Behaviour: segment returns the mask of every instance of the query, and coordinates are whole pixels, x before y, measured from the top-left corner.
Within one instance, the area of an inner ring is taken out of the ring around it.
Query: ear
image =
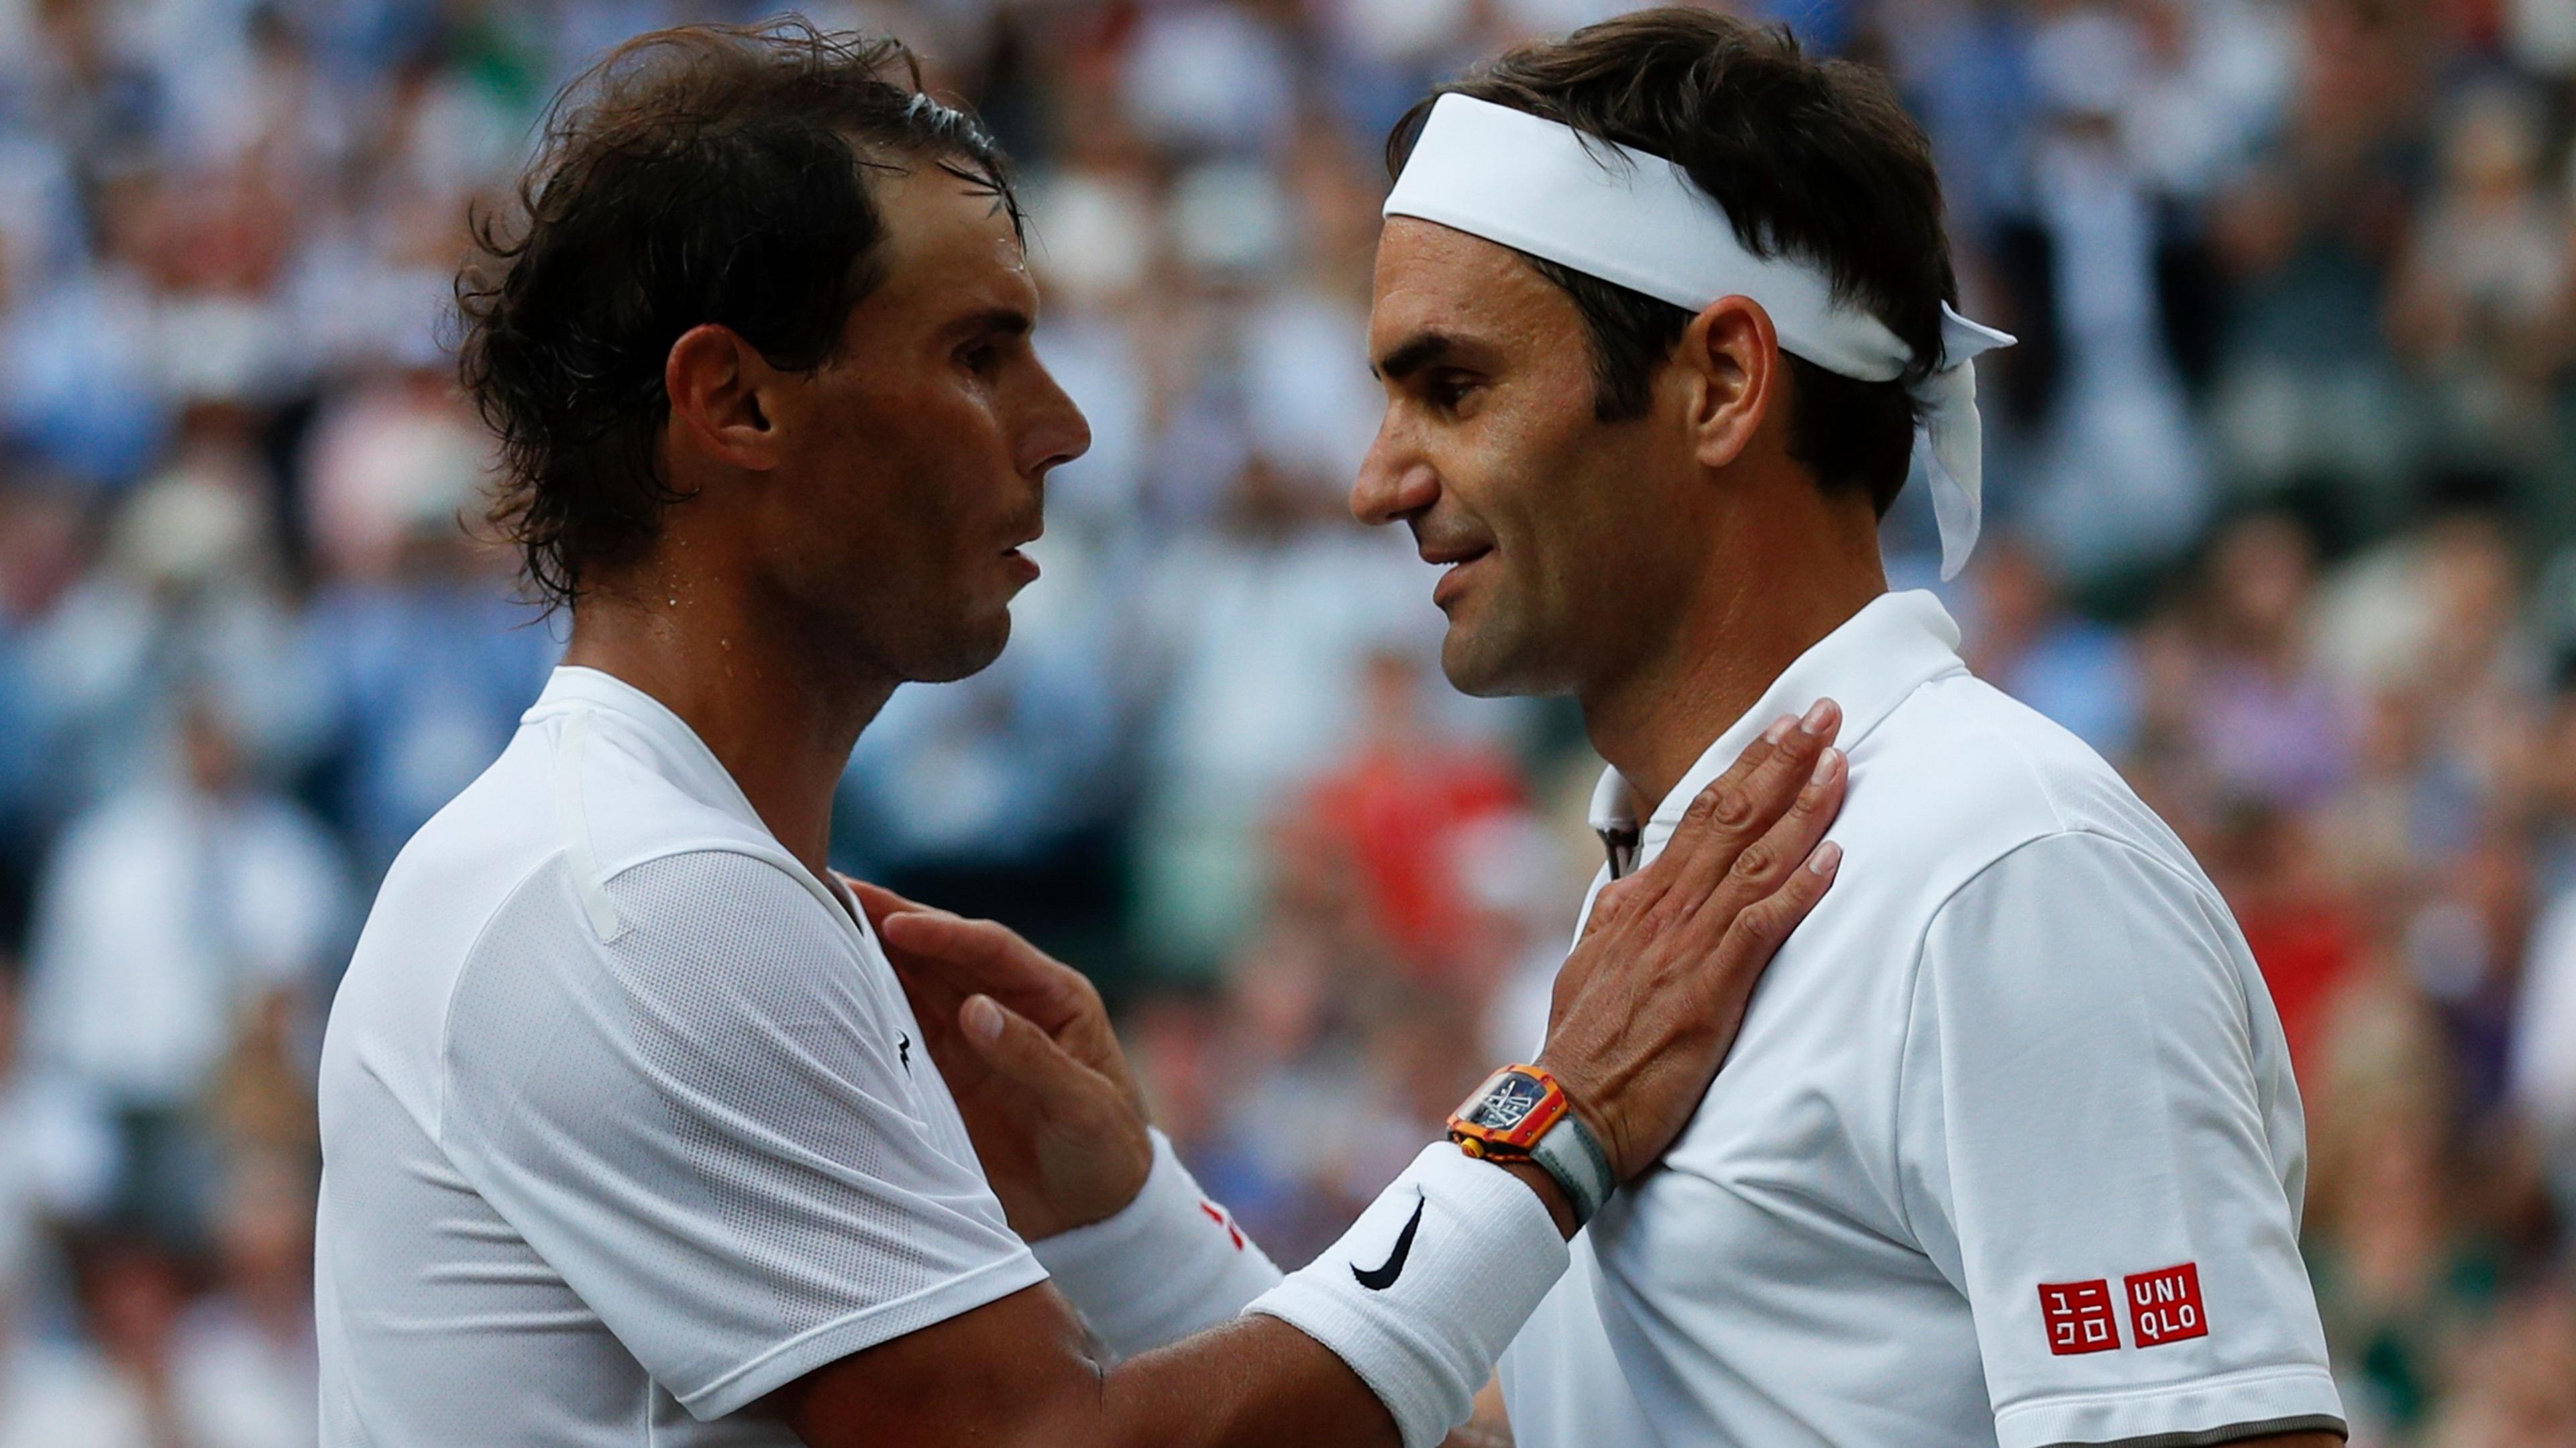
[[[749,470],[764,471],[779,465],[778,436],[772,393],[783,377],[731,328],[705,323],[687,331],[674,343],[665,361],[665,385],[670,404],[671,444]]]
[[[1689,391],[1689,418],[1696,459],[1709,468],[1726,467],[1743,454],[1760,427],[1785,377],[1776,332],[1767,311],[1750,298],[1733,294],[1711,303],[1688,325],[1678,355]]]

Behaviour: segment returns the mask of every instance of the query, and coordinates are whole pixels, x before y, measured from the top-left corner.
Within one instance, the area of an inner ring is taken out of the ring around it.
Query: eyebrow
[[[996,307],[972,314],[955,324],[957,333],[974,336],[995,335],[1015,337],[1028,334],[1033,330],[1034,318],[1030,313],[1011,307]]]
[[[1446,356],[1455,344],[1455,339],[1445,333],[1430,331],[1417,334],[1385,353],[1372,365],[1371,372],[1374,377],[1397,382]]]

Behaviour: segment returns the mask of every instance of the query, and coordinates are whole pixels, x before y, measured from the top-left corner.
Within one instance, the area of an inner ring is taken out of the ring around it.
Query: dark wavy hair
[[[930,163],[991,190],[1020,227],[1006,159],[976,120],[923,94],[917,58],[897,41],[823,33],[792,19],[756,27],[694,26],[643,34],[612,51],[556,97],[510,216],[480,210],[471,218],[476,249],[457,279],[460,380],[500,443],[501,469],[488,521],[521,551],[528,589],[549,607],[573,604],[597,570],[633,560],[653,541],[664,508],[682,499],[657,463],[657,440],[668,413],[664,366],[675,340],[701,323],[728,326],[778,368],[811,372],[836,356],[850,312],[884,280],[875,258],[885,228],[865,172],[910,163]]]
[[[1386,147],[1390,174],[1401,172],[1439,94],[1456,92],[1544,117],[1674,162],[1726,210],[1742,243],[1759,255],[1794,254],[1825,266],[1836,294],[1873,312],[1911,348],[1917,361],[1904,378],[1879,384],[1847,378],[1795,357],[1785,359],[1796,386],[1789,449],[1828,488],[1861,488],[1882,516],[1902,488],[1909,470],[1917,410],[1904,385],[1925,375],[1940,357],[1941,305],[1957,297],[1938,181],[1925,136],[1876,73],[1844,61],[1808,59],[1786,27],[1761,27],[1720,12],[1675,7],[1640,11],[1515,49],[1416,105],[1396,126]],[[1594,349],[1597,416],[1609,423],[1644,414],[1654,374],[1670,357],[1693,315],[1677,306],[1524,253],[1531,265],[1571,297],[1585,319]]]

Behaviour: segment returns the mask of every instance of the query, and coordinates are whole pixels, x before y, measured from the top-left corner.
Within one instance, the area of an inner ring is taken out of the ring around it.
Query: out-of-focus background
[[[1974,569],[1946,590],[1978,670],[2091,740],[2168,816],[2230,895],[2288,1024],[2311,1117],[2308,1247],[2358,1443],[2513,1448],[2576,1444],[2576,580],[2576,219],[2570,216],[2576,0],[1781,0],[1808,45],[1887,70],[1936,142],[1969,309],[2026,339],[1984,368],[1993,521]],[[506,188],[550,91],[598,50],[645,28],[756,8],[660,0],[0,0],[0,1448],[291,1448],[315,1438],[308,1267],[318,1026],[375,881],[411,831],[497,753],[557,652],[561,633],[512,600],[511,561],[467,529],[488,449],[453,392],[441,325],[468,201]],[[906,36],[1021,158],[1048,300],[1042,351],[1093,419],[1098,444],[1051,487],[1050,529],[1007,656],[971,682],[903,692],[862,742],[842,800],[843,864],[945,905],[1000,915],[1094,972],[1116,1004],[1169,1128],[1209,1185],[1286,1261],[1324,1244],[1490,1064],[1528,1052],[1595,852],[1580,816],[1596,764],[1563,705],[1464,702],[1439,681],[1429,571],[1340,503],[1378,411],[1361,344],[1385,129],[1425,86],[1507,43],[1621,9],[1600,0],[927,0],[812,12]],[[1886,530],[1899,585],[1929,584],[1936,546],[1918,484]]]

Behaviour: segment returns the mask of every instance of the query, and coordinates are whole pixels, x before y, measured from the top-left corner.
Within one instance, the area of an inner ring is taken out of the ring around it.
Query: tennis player
[[[1876,78],[1716,12],[1665,8],[1518,50],[1418,107],[1395,134],[1371,336],[1389,407],[1352,499],[1364,521],[1408,526],[1438,577],[1448,677],[1469,693],[1571,692],[1610,771],[1595,804],[1609,858],[1591,906],[1670,849],[1687,804],[1790,700],[1839,699],[1852,784],[1832,834],[1860,865],[1786,945],[1756,993],[1734,1054],[1658,1171],[1621,1193],[1576,1241],[1574,1263],[1501,1363],[1511,1427],[1525,1448],[2331,1444],[2345,1428],[2297,1238],[2305,1165],[2302,1117],[2278,1018],[2228,908],[2178,840],[2092,751],[1966,671],[1953,622],[1929,593],[1889,593],[1875,528],[1921,457],[1951,575],[1975,544],[1981,492],[1972,358],[2011,339],[1961,317],[1926,141]],[[978,981],[1046,970],[959,924],[907,928],[909,944],[974,964]],[[983,1139],[1036,1138],[1064,1090],[982,1121]],[[1367,1264],[1404,1222],[1383,1199],[1335,1252]]]
[[[464,284],[464,378],[504,444],[503,510],[538,587],[571,609],[570,652],[502,758],[409,842],[384,883],[330,1017],[320,1084],[325,1171],[316,1260],[324,1442],[356,1445],[1012,1445],[1053,1448],[1435,1444],[1464,1418],[1496,1355],[1568,1263],[1565,1238],[1662,1152],[1719,1065],[1761,964],[1828,886],[1838,852],[1816,847],[1843,787],[1830,703],[1782,720],[1713,788],[1664,861],[1606,897],[1566,973],[1546,1051],[1500,1075],[1491,1110],[1403,1173],[1374,1214],[1403,1221],[1365,1264],[1332,1259],[1283,1280],[1153,1139],[1110,1073],[1088,1075],[1112,1109],[1070,1180],[1102,1208],[1048,1215],[1061,1198],[987,1183],[959,1102],[989,1118],[1006,1077],[968,1073],[953,1094],[926,1042],[1003,1065],[1100,1047],[1096,996],[1039,1023],[974,994],[916,1016],[857,900],[825,869],[829,799],[855,739],[896,686],[971,674],[1003,648],[1049,470],[1087,446],[1085,423],[1030,351],[1036,304],[1003,162],[973,123],[922,95],[901,51],[787,29],[666,31],[618,51],[554,119],[515,226]],[[1109,1207],[1153,1245],[1090,1304],[1095,1340],[1025,1239],[1064,1238],[1069,1262],[1099,1261]],[[924,916],[924,939],[992,939]]]

